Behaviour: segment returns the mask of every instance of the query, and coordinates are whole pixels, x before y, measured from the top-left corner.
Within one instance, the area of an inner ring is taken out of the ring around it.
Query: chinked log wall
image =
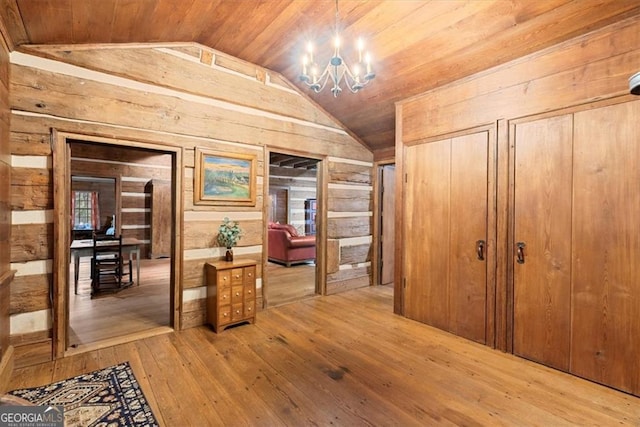
[[[237,257],[263,261],[263,205],[264,147],[279,148],[326,159],[326,186],[322,190],[328,200],[329,213],[326,223],[331,244],[339,246],[343,254],[367,252],[371,242],[370,205],[342,207],[332,201],[344,199],[344,191],[354,190],[370,198],[372,153],[350,136],[331,117],[293,89],[278,75],[195,44],[168,45],[86,46],[29,46],[11,54],[10,106],[11,110],[11,161],[14,174],[11,190],[12,230],[11,266],[19,272],[11,288],[11,342],[17,345],[16,360],[22,365],[51,359],[52,318],[48,297],[52,279],[53,235],[53,201],[50,137],[51,128],[66,132],[183,147],[184,212],[182,279],[177,285],[182,293],[182,306],[178,308],[181,328],[204,324],[205,318],[204,263],[223,255],[214,241],[218,224],[226,216],[241,222],[245,235],[235,252]],[[193,183],[196,146],[234,153],[258,155],[256,207],[214,207],[193,204]],[[368,285],[370,280],[362,255],[349,254],[347,263],[332,261],[333,267],[328,273],[327,293]],[[262,281],[259,267],[258,286]]]
[[[11,180],[11,159],[10,154],[9,131],[9,52],[3,38],[0,36],[0,393],[5,393],[13,366],[13,348],[9,344],[9,308],[10,290],[14,274],[10,266],[11,222],[10,184]]]

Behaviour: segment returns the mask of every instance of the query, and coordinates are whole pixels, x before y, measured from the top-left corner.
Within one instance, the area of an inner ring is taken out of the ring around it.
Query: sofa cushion
[[[298,237],[298,233],[296,228],[293,225],[285,224],[285,229],[290,233],[292,237]]]
[[[293,225],[287,224],[283,224],[270,222],[269,224],[269,228],[278,229],[283,229],[289,232],[289,234],[293,237],[298,237],[298,233],[296,229]]]

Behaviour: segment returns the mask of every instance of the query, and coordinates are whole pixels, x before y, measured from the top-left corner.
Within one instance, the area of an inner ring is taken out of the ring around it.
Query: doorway
[[[56,149],[54,153],[55,225],[57,270],[54,276],[54,340],[56,357],[172,330],[176,326],[177,274],[180,250],[176,235],[180,224],[176,208],[180,201],[180,180],[181,150],[170,147],[139,142],[115,140],[90,136],[55,133]],[[131,286],[104,294],[95,292],[91,285],[92,255],[83,247],[93,243],[93,232],[121,236],[129,249],[125,257],[131,259]],[[94,218],[90,223],[79,220],[75,198],[86,197],[88,192],[93,202],[88,209]],[[155,241],[162,240],[164,248],[168,238],[169,246],[160,257]],[[155,218],[165,218],[161,228],[154,224]],[[164,190],[161,198],[153,188]],[[164,232],[159,234],[153,230],[159,228]]]
[[[265,271],[263,275],[266,305],[273,307],[317,295],[317,235],[316,231],[318,199],[318,168],[320,160],[287,153],[271,152],[267,154],[269,159],[268,189],[267,248],[268,253]]]
[[[388,164],[379,166],[378,178],[379,186],[378,196],[379,204],[378,212],[379,236],[379,285],[393,285],[394,278],[395,246],[395,164]]]

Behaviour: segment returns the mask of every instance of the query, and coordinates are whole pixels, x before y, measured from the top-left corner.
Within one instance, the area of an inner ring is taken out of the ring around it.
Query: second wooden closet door
[[[640,157],[640,102],[629,102],[515,125],[514,236],[515,241],[513,350],[515,354],[640,396]],[[524,244],[518,254],[517,243]]]
[[[571,250],[572,144],[572,115],[565,115],[516,125],[515,131],[515,196],[514,203],[516,248],[519,252],[520,261],[514,265],[514,327],[513,348],[515,354],[563,370],[569,370],[570,344]]]

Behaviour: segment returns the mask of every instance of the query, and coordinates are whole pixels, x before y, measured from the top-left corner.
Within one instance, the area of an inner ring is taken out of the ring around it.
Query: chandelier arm
[[[317,79],[312,84],[308,84],[312,89],[313,90],[317,93],[321,92],[326,86],[328,82],[330,75],[330,65],[328,65],[323,71]]]

